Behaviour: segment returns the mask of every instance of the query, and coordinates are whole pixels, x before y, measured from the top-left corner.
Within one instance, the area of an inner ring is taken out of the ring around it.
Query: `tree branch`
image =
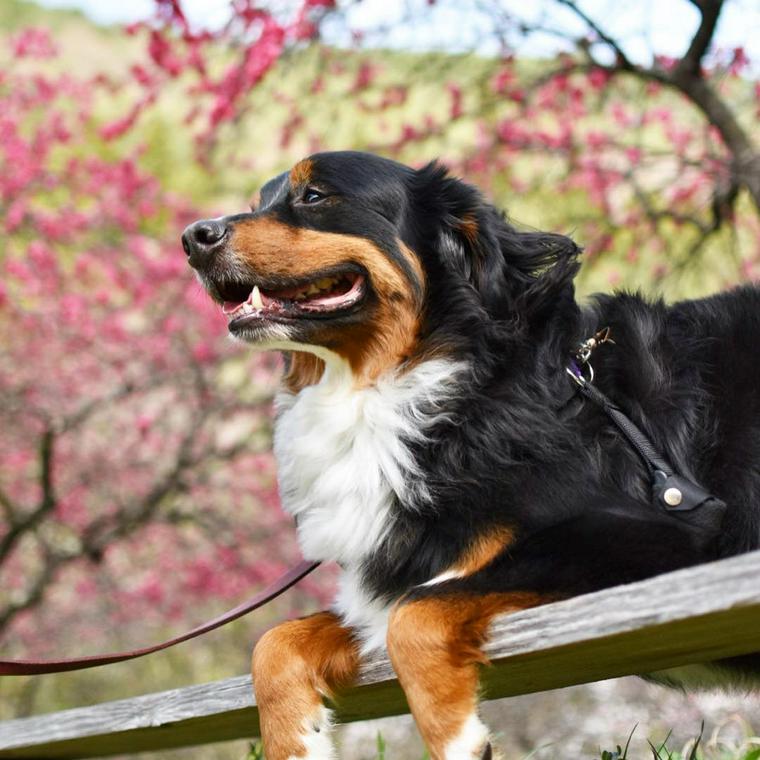
[[[660,222],[669,221],[682,225],[689,225],[694,228],[697,236],[686,252],[674,266],[672,270],[684,269],[700,252],[712,237],[716,235],[722,228],[725,221],[731,215],[738,193],[736,186],[732,186],[721,192],[716,188],[712,201],[712,219],[708,222],[703,221],[697,217],[672,210],[655,208],[643,189],[638,183],[633,173],[628,173],[627,178],[631,185],[638,202],[642,207],[653,227],[659,226]]]
[[[44,432],[39,445],[40,475],[41,495],[39,503],[29,514],[22,518],[11,522],[9,530],[0,541],[0,564],[6,559],[22,536],[35,529],[45,516],[54,509],[56,502],[53,478],[54,451],[56,434],[52,427],[48,427]]]
[[[698,7],[702,15],[701,22],[694,36],[686,53],[679,63],[674,73],[675,78],[686,76],[701,77],[701,62],[712,41],[721,12],[724,0],[692,0],[692,3]]]
[[[110,393],[98,398],[91,400],[84,404],[76,411],[68,415],[61,420],[60,426],[61,432],[67,432],[77,427],[89,419],[89,417],[100,409],[108,406],[136,392],[144,390],[150,385],[145,385],[139,389],[134,383],[127,383],[118,387]]]
[[[575,0],[556,0],[559,4],[568,8],[590,28],[599,38],[604,43],[615,53],[617,69],[632,70],[634,66],[616,40],[608,35],[595,21],[576,5]]]
[[[114,516],[94,520],[87,528],[82,536],[83,554],[92,558],[97,558],[109,544],[132,533],[151,519],[167,497],[180,487],[184,472],[196,463],[196,459],[191,456],[192,447],[198,432],[212,411],[211,407],[204,407],[184,434],[172,466],[160,480],[156,482],[146,496],[137,503],[123,508]]]
[[[652,81],[677,90],[688,99],[717,130],[731,155],[731,182],[747,189],[756,208],[760,211],[760,150],[752,141],[748,133],[741,125],[735,113],[701,74],[701,61],[711,42],[724,4],[724,0],[692,0],[693,4],[701,10],[702,21],[683,59],[671,70],[656,65],[649,67],[635,64],[628,59],[617,41],[609,36],[597,23],[577,6],[575,0],[555,0],[558,4],[567,7],[591,29],[617,56],[614,64],[604,64],[596,60],[587,47],[580,46],[588,61],[565,67],[565,72],[586,69],[590,66],[598,68],[613,76],[626,73],[645,81]]]
[[[8,495],[0,488],[0,506],[2,509],[5,520],[9,526],[13,525],[16,521],[17,509]]]
[[[42,569],[35,579],[23,600],[9,605],[0,611],[0,634],[4,631],[18,614],[35,606],[41,602],[59,567],[67,561],[71,561],[74,557],[52,556],[48,555]]]
[[[38,510],[49,510],[55,503],[55,496],[53,482],[53,469],[54,447],[56,435],[52,428],[48,427],[44,432],[41,440],[39,453],[41,473],[40,471],[40,478],[42,489],[42,495]]]

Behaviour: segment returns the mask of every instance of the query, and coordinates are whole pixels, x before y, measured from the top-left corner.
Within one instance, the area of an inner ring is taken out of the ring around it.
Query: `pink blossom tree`
[[[348,100],[379,128],[370,137],[356,130],[350,147],[364,147],[418,162],[440,154],[457,170],[509,205],[516,194],[544,203],[549,196],[561,196],[564,202],[542,215],[557,228],[572,229],[586,247],[588,260],[641,265],[639,281],[650,282],[677,275],[708,258],[720,259],[718,285],[759,275],[760,148],[755,135],[760,104],[760,91],[744,47],[723,48],[715,42],[716,29],[732,0],[681,0],[684,20],[695,25],[680,57],[672,58],[651,50],[648,62],[627,53],[627,40],[615,38],[602,15],[593,18],[576,0],[544,0],[520,14],[497,1],[457,5],[462,39],[470,17],[479,20],[471,50],[489,49],[494,55],[477,63],[462,57],[418,55],[418,63],[390,65],[387,56],[373,51],[402,30],[434,30],[439,6],[452,7],[440,0],[408,4],[407,13],[391,22],[378,21],[376,27],[350,27],[366,0],[337,4],[330,0],[309,0],[290,5],[291,13],[276,13],[272,3],[234,2],[230,23],[218,30],[192,29],[179,0],[159,0],[156,18],[142,26],[149,30],[151,65],[141,74],[150,93],[164,80],[187,72],[188,121],[196,125],[199,149],[208,157],[231,125],[250,132],[264,113],[280,109],[280,149],[309,150],[337,147],[335,133],[342,139],[340,104]],[[296,95],[285,88],[287,61],[325,32],[330,39],[355,42],[355,54],[322,44],[310,79]],[[559,52],[553,59],[534,60],[514,53],[522,41],[552,37]],[[221,44],[233,52],[222,69],[208,65]],[[257,103],[254,94],[270,73],[267,101]],[[428,84],[422,104],[414,82]]]
[[[113,85],[103,80],[83,81],[67,74],[44,74],[29,68],[30,60],[55,56],[55,43],[42,29],[29,29],[11,39],[18,66],[0,74],[0,206],[4,244],[0,262],[0,627],[5,655],[61,656],[114,643],[113,630],[132,621],[179,624],[191,620],[205,599],[236,601],[276,575],[296,554],[281,526],[272,460],[266,449],[271,379],[276,363],[271,357],[254,358],[233,350],[225,337],[224,321],[189,274],[178,234],[201,213],[162,189],[160,182],[141,166],[140,147],[112,157],[104,140],[114,139],[113,129],[98,122],[95,103]]]

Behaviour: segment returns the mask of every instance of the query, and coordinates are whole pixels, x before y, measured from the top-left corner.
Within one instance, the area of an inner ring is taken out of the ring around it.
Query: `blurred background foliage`
[[[593,19],[571,0],[546,0],[526,19],[508,3],[409,2],[395,20],[353,29],[354,2],[236,3],[227,23],[209,28],[189,22],[177,0],[156,0],[155,14],[129,27],[99,25],[77,10],[51,10],[23,0],[2,0],[0,11],[0,515],[0,643],[4,657],[74,655],[150,642],[202,620],[272,579],[296,554],[291,528],[279,512],[270,444],[270,400],[280,365],[275,357],[253,357],[226,341],[224,323],[186,271],[178,233],[194,217],[244,210],[260,184],[312,151],[345,148],[376,151],[416,166],[438,157],[483,191],[519,225],[568,233],[586,248],[579,293],[622,287],[672,299],[697,296],[760,277],[760,164],[757,131],[760,100],[757,71],[744,48],[714,40],[722,2],[673,0],[683,11],[683,58],[629,56],[625,41],[613,40],[599,26],[623,10],[612,2]],[[631,679],[489,705],[515,758],[549,742],[535,757],[582,757],[622,739],[638,721],[640,742],[675,728],[674,741],[687,742],[704,718],[715,742],[746,741],[758,699],[664,694]],[[237,674],[246,669],[251,642],[272,621],[323,606],[330,596],[332,572],[328,567],[276,605],[198,642],[137,662],[79,674],[0,681],[0,719],[109,699]],[[469,12],[490,22],[476,42],[435,44],[433,9],[453,7],[464,29]],[[420,757],[407,720],[379,724],[388,740],[388,758]],[[348,728],[343,739],[350,757],[368,757],[376,726]],[[552,52],[528,55],[517,42],[551,30],[561,40]],[[247,746],[243,743],[178,753],[182,757],[243,758]],[[418,45],[389,44],[400,27],[423,41]],[[734,0],[725,6],[756,19],[750,3]],[[709,33],[702,50],[695,48],[700,29]]]

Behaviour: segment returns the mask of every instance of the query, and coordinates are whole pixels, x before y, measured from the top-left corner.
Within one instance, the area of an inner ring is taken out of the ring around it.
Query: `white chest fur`
[[[408,448],[408,442],[423,438],[427,427],[443,412],[442,401],[452,393],[455,373],[461,366],[441,359],[423,364],[400,377],[381,378],[374,386],[356,389],[346,364],[336,361],[329,364],[320,383],[301,390],[297,395],[283,394],[278,397],[274,444],[281,498],[285,510],[297,518],[299,542],[306,559],[331,560],[346,565],[358,564],[382,541],[390,527],[391,513],[395,496],[409,509],[427,499],[426,487]]]
[[[305,558],[339,562],[345,570],[336,604],[346,615],[346,622],[361,629],[361,608],[374,620],[381,613],[365,598],[359,604],[360,586],[357,575],[362,561],[379,545],[391,528],[396,500],[404,509],[419,509],[431,496],[408,448],[408,442],[423,439],[429,426],[446,413],[446,400],[452,396],[462,364],[444,360],[429,360],[401,376],[382,377],[374,386],[356,389],[348,365],[337,359],[329,362],[320,383],[303,389],[297,395],[281,394],[276,401],[277,415],[274,438],[281,498],[284,508],[297,519],[298,540]]]

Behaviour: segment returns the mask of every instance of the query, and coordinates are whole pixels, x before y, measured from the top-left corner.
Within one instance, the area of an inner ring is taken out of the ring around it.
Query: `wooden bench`
[[[493,664],[482,671],[487,698],[506,697],[631,674],[647,672],[760,650],[760,552],[753,553],[501,617],[494,624],[486,651]],[[0,723],[0,758],[88,758],[196,745],[257,736],[258,717],[249,677],[245,676],[143,696]],[[404,713],[408,710],[387,658],[379,654],[365,662],[358,685],[344,695],[336,706],[340,723]]]

